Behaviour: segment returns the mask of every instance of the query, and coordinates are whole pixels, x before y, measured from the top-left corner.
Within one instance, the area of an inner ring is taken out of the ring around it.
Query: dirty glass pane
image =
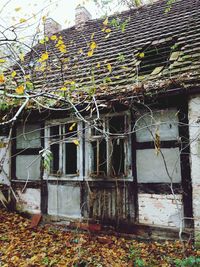
[[[27,180],[36,180],[40,179],[40,167],[41,157],[37,155],[18,155],[16,158],[16,175],[17,179]]]
[[[104,140],[96,140],[91,143],[92,145],[92,176],[106,176],[107,174],[107,164],[106,147],[106,141]]]
[[[156,131],[159,133],[161,142],[162,141],[173,140],[177,139],[179,135],[178,128],[178,121],[177,110],[173,109],[169,110],[162,111],[164,110],[155,111],[151,114],[152,113],[145,113],[140,116],[142,117],[137,118],[136,123],[136,138],[137,142],[143,142],[152,141],[154,140]]]
[[[27,124],[23,125],[19,125],[17,128],[16,145],[17,149],[32,148],[39,148],[41,145],[41,140],[40,131],[41,127],[40,124]]]
[[[124,140],[122,139],[114,139],[112,142],[112,159],[111,163],[112,163],[111,171],[111,175],[115,177],[118,176],[123,176],[125,171],[124,170],[124,163],[125,159],[124,148]]]
[[[137,150],[136,154],[137,168],[137,179],[139,183],[170,183],[170,179],[167,173],[167,170],[172,178],[173,182],[173,183],[177,183],[181,182],[181,178],[180,157],[180,153],[179,148],[172,148],[164,149],[163,147],[162,151],[164,158],[164,160],[160,152],[157,156],[155,149],[151,149]],[[166,165],[165,167],[165,163],[166,161]],[[166,168],[167,165],[167,169]]]
[[[65,159],[65,174],[76,174],[77,172],[77,145],[73,143],[66,143],[65,146],[65,154],[66,152]]]

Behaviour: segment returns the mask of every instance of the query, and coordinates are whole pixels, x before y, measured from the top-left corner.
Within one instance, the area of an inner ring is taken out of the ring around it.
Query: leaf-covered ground
[[[194,250],[191,245],[187,247],[185,256],[183,255],[181,243],[177,242],[145,242],[121,238],[115,236],[105,235],[92,235],[88,233],[83,233],[63,231],[50,225],[39,226],[35,229],[30,229],[30,220],[24,218],[17,214],[9,213],[4,210],[0,210],[0,266],[8,267],[19,266],[72,266],[76,267],[95,266],[101,267],[106,266],[122,267],[129,266],[139,267],[144,266],[152,267],[179,266],[200,266],[195,264],[200,260],[200,251]],[[179,265],[188,263],[182,260],[186,257],[190,265]]]

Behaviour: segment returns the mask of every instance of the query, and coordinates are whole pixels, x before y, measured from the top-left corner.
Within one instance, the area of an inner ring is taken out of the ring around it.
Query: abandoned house
[[[113,227],[119,230],[139,234],[153,235],[154,230],[160,229],[167,234],[182,232],[194,232],[197,238],[200,227],[200,9],[200,0],[177,0],[169,7],[166,1],[156,1],[152,4],[133,9],[105,18],[92,20],[88,11],[81,6],[76,9],[76,25],[63,31],[54,20],[46,19],[46,36],[44,40],[36,45],[25,57],[24,68],[29,80],[24,92],[19,94],[21,106],[27,100],[26,104],[13,125],[10,137],[9,123],[1,126],[0,135],[1,140],[0,155],[4,160],[0,176],[1,190],[5,196],[11,199],[12,208],[33,214],[42,213],[45,219],[87,222]],[[15,104],[9,111],[1,110],[1,121],[10,120],[19,109]],[[14,66],[12,70],[16,71],[15,79],[24,79],[18,67]],[[4,90],[11,90],[9,84],[4,86]],[[5,93],[3,97],[10,97]]]

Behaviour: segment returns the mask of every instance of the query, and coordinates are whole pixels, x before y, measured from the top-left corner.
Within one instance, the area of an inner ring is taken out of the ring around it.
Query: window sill
[[[83,181],[83,177],[79,176],[57,176],[59,177],[53,176],[45,176],[44,175],[43,180],[49,181],[47,180],[52,181]]]
[[[121,182],[119,181],[128,182],[132,182],[134,178],[133,176],[130,176],[126,177],[84,177],[84,179],[82,180],[87,181],[98,181],[113,182],[117,181]]]

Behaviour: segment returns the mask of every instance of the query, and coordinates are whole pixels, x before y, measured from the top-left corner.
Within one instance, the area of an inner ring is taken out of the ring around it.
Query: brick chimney
[[[45,36],[51,37],[49,36],[51,36],[55,33],[61,31],[62,28],[61,25],[51,18],[47,18],[44,25],[44,30]]]
[[[78,28],[84,26],[84,25],[86,22],[87,21],[91,19],[92,19],[92,17],[90,13],[86,10],[86,8],[79,5],[76,7],[75,14],[75,24],[76,28]]]

